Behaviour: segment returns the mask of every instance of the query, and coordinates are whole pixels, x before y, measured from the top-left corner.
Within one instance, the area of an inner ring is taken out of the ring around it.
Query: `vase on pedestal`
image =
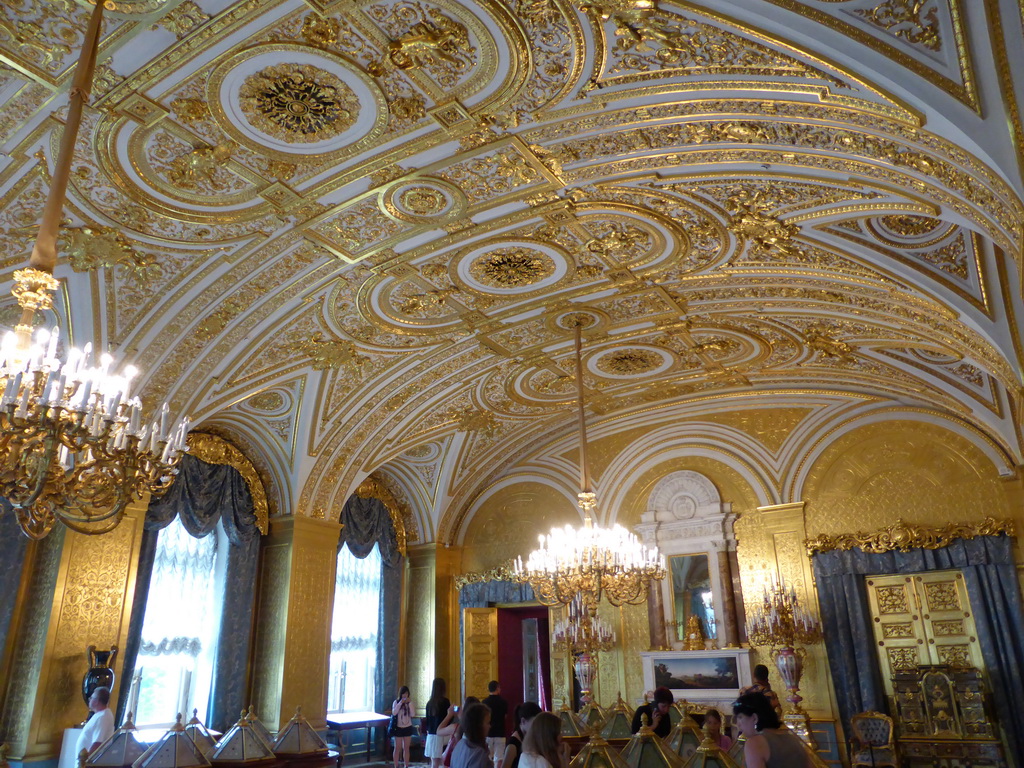
[[[112,691],[115,678],[113,667],[119,648],[113,644],[109,650],[97,650],[95,646],[91,645],[87,649],[87,655],[89,662],[89,667],[83,679],[82,686],[82,694],[87,707],[94,691],[100,687],[105,687]],[[91,709],[86,718],[86,722],[93,714]]]
[[[808,744],[814,744],[808,716],[801,706],[803,698],[799,693],[799,685],[803,670],[803,657],[807,654],[803,648],[795,648],[791,645],[776,649],[774,656],[775,664],[784,683],[789,693],[786,698],[791,707],[791,711],[785,714],[783,719],[786,725]]]

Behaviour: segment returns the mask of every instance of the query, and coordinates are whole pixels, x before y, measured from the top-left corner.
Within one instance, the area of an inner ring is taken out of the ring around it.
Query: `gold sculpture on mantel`
[[[684,650],[691,651],[704,650],[706,645],[706,641],[700,619],[696,614],[691,614],[686,623],[686,634],[684,642]]]

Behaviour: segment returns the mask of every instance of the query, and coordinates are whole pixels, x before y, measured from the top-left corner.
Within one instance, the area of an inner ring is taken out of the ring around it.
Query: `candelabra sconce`
[[[566,605],[567,617],[556,621],[552,634],[554,647],[574,657],[574,670],[581,687],[581,700],[585,710],[592,702],[593,683],[597,675],[599,652],[610,650],[614,647],[616,640],[615,634],[608,622],[599,618],[588,610],[581,598],[578,596]]]
[[[771,656],[788,691],[786,699],[792,710],[784,715],[784,720],[804,741],[813,746],[809,717],[801,706],[803,697],[798,693],[807,651],[803,646],[819,642],[823,636],[818,619],[800,604],[795,588],[781,580],[764,589],[761,604],[757,607],[748,628],[748,634],[752,644],[769,648]]]

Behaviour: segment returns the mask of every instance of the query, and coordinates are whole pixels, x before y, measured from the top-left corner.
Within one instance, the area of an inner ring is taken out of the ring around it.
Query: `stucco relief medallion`
[[[358,151],[381,133],[387,122],[386,100],[378,85],[352,62],[337,54],[308,46],[281,43],[256,46],[228,58],[215,69],[207,86],[209,107],[220,125],[234,140],[269,156],[322,155]]]
[[[525,294],[554,285],[571,274],[572,262],[560,248],[540,241],[507,241],[495,240],[464,253],[461,259],[455,263],[455,279],[475,291],[490,294]]]
[[[309,143],[331,138],[345,131],[355,123],[360,107],[359,100],[348,85],[331,73],[310,65],[286,65],[273,65],[247,77],[242,84],[239,95],[242,110],[250,124],[258,130],[288,142]]]
[[[630,346],[604,351],[589,358],[586,364],[589,371],[594,374],[606,378],[627,379],[657,375],[671,368],[675,361],[674,355],[669,350],[643,346]]]
[[[382,201],[385,211],[394,218],[417,223],[441,224],[461,216],[466,207],[466,197],[457,187],[443,180],[426,177],[409,181],[401,181],[387,189],[383,196]]]

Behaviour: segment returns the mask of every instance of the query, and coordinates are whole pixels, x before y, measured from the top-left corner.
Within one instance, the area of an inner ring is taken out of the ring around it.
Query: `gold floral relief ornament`
[[[515,581],[514,560],[511,559],[483,572],[470,572],[456,577],[455,582],[456,589],[460,589],[469,584],[485,583],[491,581]]]
[[[628,349],[612,352],[600,358],[596,364],[598,369],[604,372],[619,376],[634,376],[651,371],[659,367],[663,361],[662,357],[656,353],[649,350],[639,349]]]
[[[520,288],[537,283],[553,274],[555,267],[554,261],[545,254],[540,251],[512,247],[497,249],[475,260],[470,266],[469,271],[473,278],[484,285],[502,289]]]
[[[257,526],[261,533],[265,535],[268,531],[268,504],[265,488],[254,465],[238,448],[223,438],[210,434],[193,432],[188,435],[187,441],[189,453],[196,458],[209,464],[230,466],[240,473],[248,488],[252,497]]]
[[[314,143],[335,137],[354,125],[358,116],[360,104],[359,99],[347,84],[333,74],[311,65],[280,64],[268,67],[246,78],[241,87],[239,95],[241,109],[252,126],[271,137],[291,143]]]
[[[929,527],[910,524],[899,518],[895,524],[874,532],[863,532],[831,535],[823,534],[804,542],[809,554],[832,551],[859,548],[868,553],[882,553],[892,551],[905,552],[913,548],[936,549],[947,546],[957,539],[971,539],[981,536],[1016,536],[1016,527],[1012,520],[987,517],[978,523],[951,523],[941,527]]]

